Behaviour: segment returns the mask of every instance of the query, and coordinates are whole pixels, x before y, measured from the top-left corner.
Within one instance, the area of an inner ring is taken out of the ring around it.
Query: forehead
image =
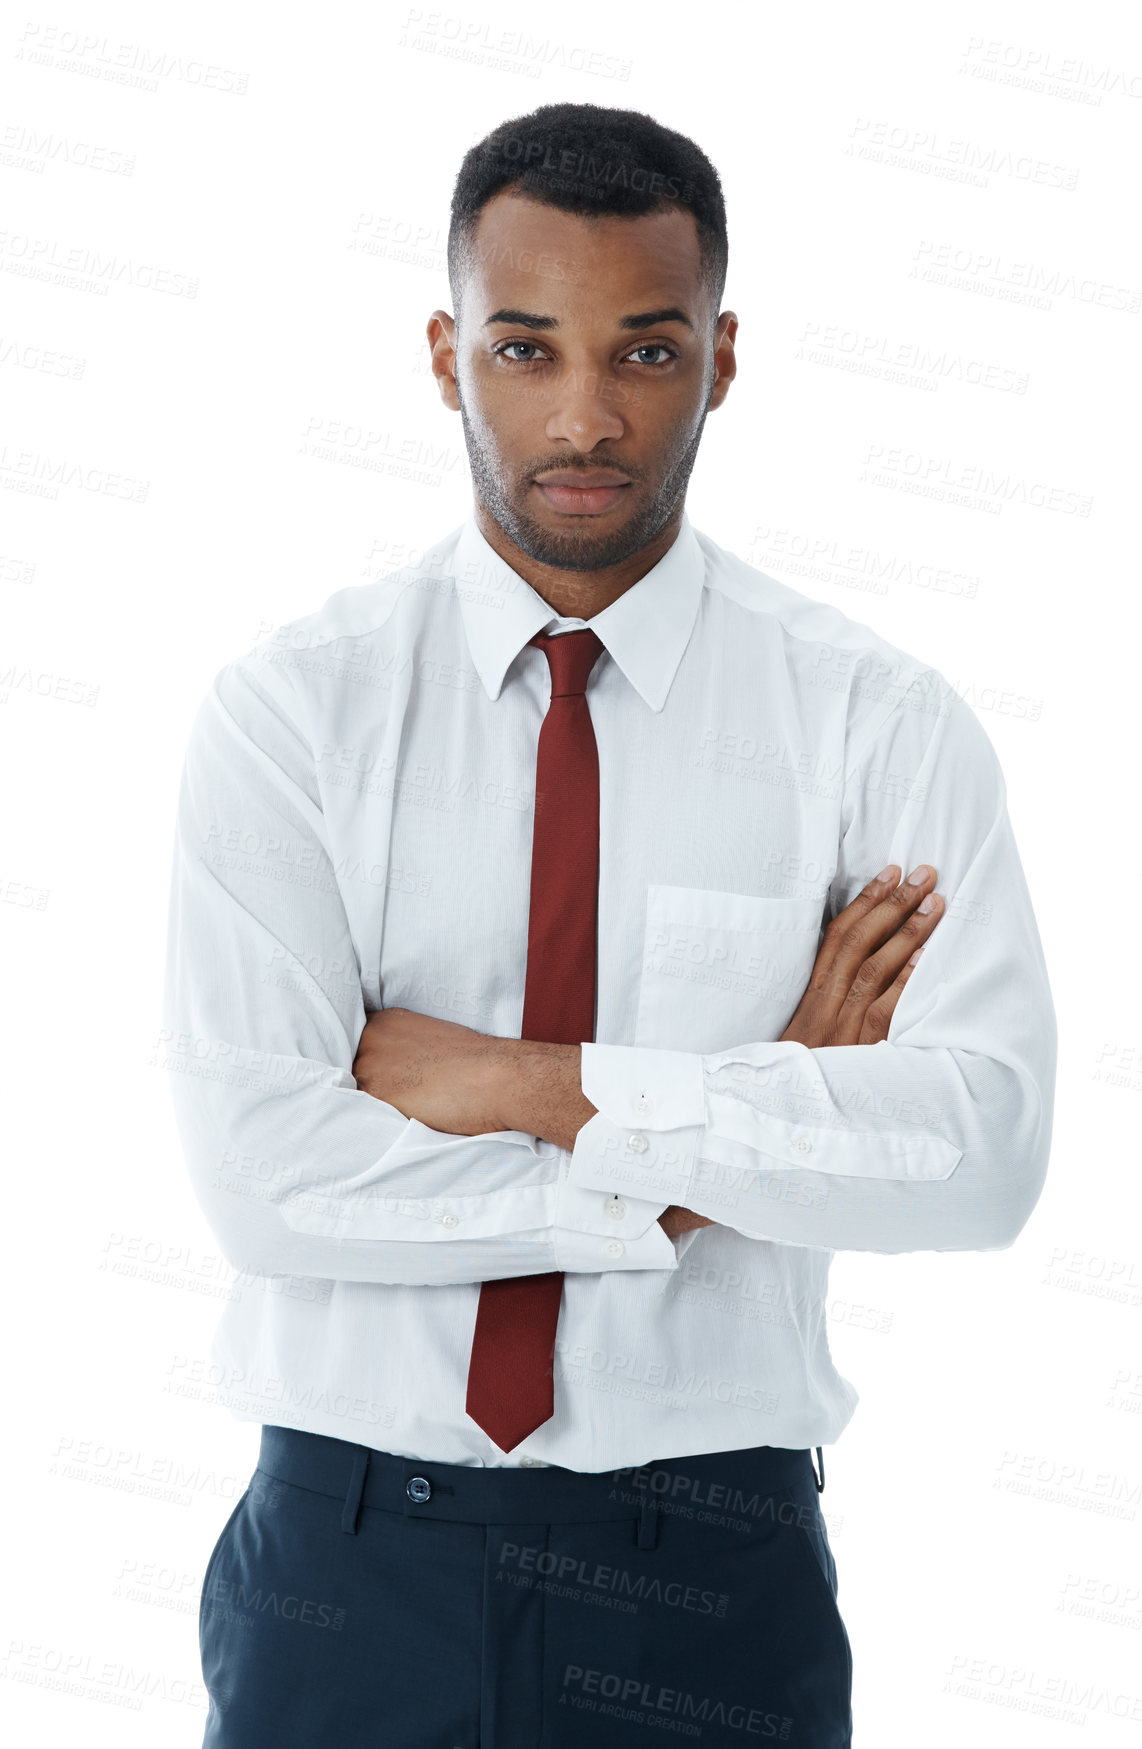
[[[703,301],[696,220],[689,210],[673,204],[658,212],[635,216],[608,214],[597,217],[568,213],[511,189],[496,194],[479,213],[474,234],[473,261],[466,289],[474,317],[500,306],[516,305],[553,314],[574,309],[611,309],[620,314],[657,305],[678,304],[695,316]]]

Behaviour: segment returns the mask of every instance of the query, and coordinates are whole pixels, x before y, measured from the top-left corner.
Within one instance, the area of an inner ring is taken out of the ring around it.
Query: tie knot
[[[594,665],[605,646],[597,634],[588,628],[557,634],[537,634],[528,642],[544,650],[550,667],[552,686],[552,697],[584,694],[587,682]]]

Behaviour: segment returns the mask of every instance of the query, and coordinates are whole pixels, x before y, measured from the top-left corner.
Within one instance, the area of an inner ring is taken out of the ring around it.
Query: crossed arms
[[[437,1131],[474,1135],[497,1130],[523,1130],[572,1152],[579,1131],[598,1111],[582,1091],[582,1046],[500,1038],[398,1007],[369,1015],[352,1068],[358,1087]],[[943,909],[943,897],[934,891],[937,871],[922,863],[904,883],[895,864],[882,871],[828,925],[804,994],[782,1037],[810,1047],[870,1044],[886,1039],[898,999]],[[712,1218],[672,1204],[657,1218],[669,1238],[714,1222]]]
[[[780,1040],[751,1040],[713,1054],[588,1042],[576,1047],[490,1037],[401,1009],[365,1014],[355,941],[337,879],[310,743],[299,731],[295,682],[284,668],[241,661],[222,669],[193,722],[179,791],[161,1047],[193,1188],[225,1255],[238,1269],[340,1280],[447,1285],[546,1271],[676,1268],[675,1223],[698,1216],[753,1237],[832,1249],[988,1249],[1010,1244],[1034,1208],[1045,1173],[1051,1129],[1056,1030],[1046,969],[993,751],[979,723],[961,699],[941,700],[929,670],[850,752],[826,939],[803,1000]],[[869,875],[886,860],[909,870],[924,856],[944,896],[926,922],[899,888],[871,893]],[[902,970],[925,927],[928,946],[910,975]],[[908,779],[893,790],[880,779],[885,770]],[[622,1224],[606,1214],[618,1193]]]

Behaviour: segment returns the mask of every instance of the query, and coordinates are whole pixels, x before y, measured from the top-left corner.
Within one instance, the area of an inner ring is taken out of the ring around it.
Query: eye
[[[649,360],[639,361],[646,364],[656,364],[660,365],[679,355],[663,343],[645,343],[633,350],[640,352],[660,351],[667,354],[667,358],[655,361]]]
[[[496,354],[503,356],[513,347],[531,348],[534,352],[537,348],[537,343],[520,341],[516,342],[507,342],[494,349]],[[516,359],[511,362],[531,363],[532,359]]]
[[[493,355],[505,358],[509,362],[525,365],[541,361],[540,357],[508,357],[509,353],[518,348],[533,354],[540,354],[538,343],[526,341],[506,341],[493,348]],[[668,363],[679,356],[675,350],[664,343],[643,343],[632,350],[635,353],[657,352],[667,355],[659,359],[640,359],[635,361],[647,367],[655,369],[662,368]]]

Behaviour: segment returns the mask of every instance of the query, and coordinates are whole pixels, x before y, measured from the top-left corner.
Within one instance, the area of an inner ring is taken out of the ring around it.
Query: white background
[[[1142,1055],[1134,878],[1139,654],[1136,553],[1141,265],[1137,226],[1142,44],[1123,6],[721,6],[675,13],[588,3],[574,7],[408,8],[59,5],[3,25],[0,253],[0,587],[5,629],[0,688],[5,764],[3,896],[8,1527],[0,1674],[15,1741],[198,1745],[206,1716],[195,1624],[205,1561],[256,1460],[257,1431],[214,1404],[206,1359],[230,1275],[189,1191],[156,1050],[174,802],[189,719],[217,669],[272,628],[439,539],[467,513],[470,486],[459,417],[444,410],[427,369],[426,319],[450,303],[443,262],[452,182],[465,149],[502,120],[559,99],[644,109],[697,140],[723,176],[731,232],[726,304],[740,316],[738,381],[706,430],[687,505],[697,529],[938,667],[968,697],[997,748],[1052,978],[1062,1042],[1052,1162],[1043,1197],[1015,1247],[993,1254],[836,1255],[829,1338],[862,1403],[827,1462],[826,1514],[854,1656],[856,1741],[881,1748],[1126,1742],[1142,1719],[1142,1250],[1137,1182]]]

